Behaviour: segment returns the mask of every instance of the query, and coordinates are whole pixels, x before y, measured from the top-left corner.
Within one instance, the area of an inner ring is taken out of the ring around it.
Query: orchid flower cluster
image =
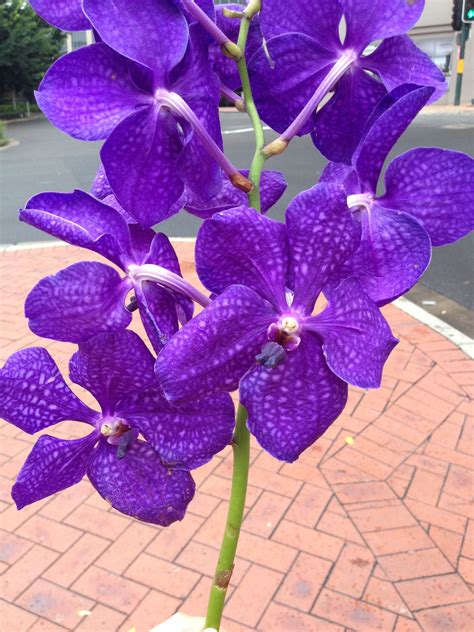
[[[81,261],[39,281],[26,299],[25,313],[32,331],[42,337],[79,345],[70,362],[70,380],[90,392],[98,403],[97,411],[84,404],[68,386],[45,348],[27,348],[12,355],[0,372],[0,415],[31,435],[66,419],[88,424],[91,431],[80,439],[64,440],[42,433],[22,468],[11,492],[19,508],[74,485],[87,475],[95,489],[118,510],[137,519],[165,526],[182,519],[196,489],[190,473],[231,443],[235,453],[234,480],[227,529],[212,590],[207,625],[218,629],[242,518],[248,467],[249,431],[273,457],[291,463],[319,438],[344,409],[349,384],[365,389],[379,387],[384,363],[397,342],[379,308],[411,289],[429,265],[432,247],[454,242],[474,228],[474,161],[465,154],[436,148],[416,148],[393,160],[386,171],[384,193],[378,186],[383,165],[394,144],[423,107],[446,92],[444,76],[406,34],[422,13],[424,0],[318,0],[310,3],[287,0],[250,0],[247,6],[236,4],[214,6],[210,0],[30,0],[41,17],[62,30],[94,29],[95,43],[62,56],[47,72],[35,96],[43,112],[58,129],[80,140],[103,140],[100,169],[89,191],[39,193],[20,210],[21,220],[73,245],[94,251],[106,261]],[[283,224],[265,215],[287,188],[282,173],[262,169],[269,158],[285,150],[295,136],[310,135],[315,146],[329,161],[318,183],[292,199]],[[238,168],[224,155],[218,108],[222,94],[249,115],[255,131],[256,151],[249,171]],[[178,212],[190,212],[203,220],[195,247],[196,270],[209,296],[184,280],[172,242],[155,226]],[[148,341],[127,329],[135,315],[140,317]],[[237,424],[230,392],[241,389]],[[279,134],[265,145],[262,121]]]

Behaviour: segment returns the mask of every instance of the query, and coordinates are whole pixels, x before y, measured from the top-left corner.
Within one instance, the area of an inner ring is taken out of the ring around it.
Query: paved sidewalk
[[[401,342],[387,364],[382,389],[369,392],[352,389],[345,413],[297,463],[290,465],[274,461],[253,443],[248,506],[226,613],[227,632],[258,630],[263,632],[426,631],[472,631],[474,572],[472,493],[474,411],[470,397],[474,396],[473,363],[454,344],[391,305],[384,311]],[[179,609],[202,616],[219,545],[230,485],[231,455],[227,450],[194,474],[200,488],[184,521],[164,530],[139,523],[112,510],[85,481],[65,492],[18,512],[10,500],[10,487],[34,440],[6,423],[0,429],[0,476],[2,493],[0,503],[0,631],[56,632],[76,629],[82,632],[144,632]],[[22,317],[24,297],[38,279],[76,261],[94,257],[67,246],[0,253],[1,280],[0,361],[24,346],[42,344],[48,348],[64,371],[75,346],[34,338]],[[185,274],[193,281],[191,244],[178,244]],[[74,438],[83,432],[81,425],[66,422],[57,427],[57,435]]]

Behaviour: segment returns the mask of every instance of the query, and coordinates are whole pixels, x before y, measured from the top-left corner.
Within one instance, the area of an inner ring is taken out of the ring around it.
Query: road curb
[[[8,138],[9,142],[5,145],[1,147],[0,146],[0,151],[4,151],[11,148],[19,145],[20,143],[21,142],[13,138]]]
[[[421,307],[403,297],[394,301],[393,305],[405,313],[426,325],[431,329],[439,333],[451,341],[469,357],[474,359],[474,340],[469,336],[463,333],[436,316],[432,315]]]

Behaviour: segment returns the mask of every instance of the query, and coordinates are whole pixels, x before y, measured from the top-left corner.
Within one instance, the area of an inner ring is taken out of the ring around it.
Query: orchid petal
[[[42,337],[71,342],[82,342],[101,332],[127,328],[132,316],[124,307],[124,299],[130,288],[130,282],[121,279],[119,275],[113,268],[98,262],[81,262],[72,265],[51,276],[45,277],[32,289],[25,302],[25,315],[29,320],[29,326],[32,331]]]
[[[276,305],[285,305],[285,282],[288,271],[288,249],[284,224],[263,216],[253,209],[241,207],[219,213],[204,222],[198,234],[196,245],[196,268],[201,281],[212,292],[219,293],[232,284],[245,284]]]
[[[155,369],[161,385],[170,402],[191,401],[222,391],[232,391],[236,389],[241,378],[252,364],[255,357],[267,340],[266,331],[270,323],[277,318],[271,306],[250,288],[234,285],[227,289],[173,337],[159,354]]]
[[[171,405],[159,388],[128,396],[117,405],[117,411],[136,426],[166,464],[181,469],[194,469],[210,461],[212,457],[226,447],[231,441],[235,423],[234,416],[234,406],[229,395],[224,393],[193,402],[179,408]]]
[[[21,350],[11,355],[0,371],[0,417],[20,428],[25,432],[32,434],[64,420],[74,420],[94,424],[97,414],[81,402],[69,388],[62,377],[56,364],[48,352],[42,348],[35,347]]]
[[[434,148],[416,148],[394,159],[388,168],[385,176],[386,194],[379,200],[381,204],[413,216],[420,222],[428,233],[434,246],[441,246],[455,241],[474,230],[474,159],[465,154],[449,150]]]
[[[100,334],[79,345],[79,349],[72,357],[70,361],[70,377],[72,381],[91,392],[99,403],[104,414],[114,414],[116,402],[137,391],[148,389],[156,385],[156,379],[154,375],[154,359],[147,347],[136,333],[129,331],[123,331],[113,334]]]
[[[42,193],[30,198],[25,208],[20,211],[20,220],[38,228],[51,235],[76,246],[87,248],[104,256],[118,265],[123,267],[123,260],[130,248],[130,237],[126,222],[115,210],[80,190],[76,190],[72,193]]]
[[[81,48],[60,58],[51,66],[41,83],[36,95],[38,105],[53,125],[72,136],[84,140],[96,140],[106,138],[118,123],[141,106],[148,104],[150,98],[136,87],[131,80],[127,61],[104,44],[99,43]]]
[[[430,98],[430,103],[439,99],[446,91],[448,86],[443,74],[426,53],[422,52],[408,36],[402,35],[383,40],[373,53],[361,60],[362,65],[367,69],[377,73],[380,77],[385,87],[390,91],[405,83],[412,83],[425,86],[433,86],[435,90]]]
[[[356,65],[353,65],[338,82],[333,97],[315,114],[315,130],[312,135],[313,142],[325,157],[332,161],[350,164],[353,153],[359,142],[368,118],[374,107],[385,94],[386,90],[381,82],[372,77]]]
[[[342,5],[347,26],[347,32],[344,44],[345,47],[352,47],[361,53],[369,43],[376,40],[404,34],[413,27],[420,17],[424,7],[424,0],[373,0],[338,0]]]
[[[82,5],[81,0],[30,0],[30,4],[36,13],[51,25],[64,31],[80,31],[90,29],[90,24],[82,9]]]
[[[350,278],[343,281],[331,294],[329,306],[320,314],[307,320],[304,326],[319,335],[322,340],[323,350],[329,367],[339,377],[345,381],[362,388],[376,388],[380,386],[384,364],[398,340],[393,337],[388,324],[376,306],[365,293],[357,279]]]
[[[380,305],[390,302],[410,289],[419,279],[429,264],[431,257],[431,244],[427,232],[415,218],[398,210],[385,208],[375,201],[369,213],[362,211],[361,219],[362,229],[362,236],[360,247],[341,269],[337,270],[330,284],[324,291],[328,296],[332,296],[330,288],[337,286],[342,278],[353,276],[358,278],[364,290],[373,301]]]
[[[128,117],[117,126],[101,149],[101,157],[110,184],[120,204],[145,227],[149,227],[169,217],[180,209],[173,206],[180,197],[184,189],[183,183],[176,171],[176,162],[182,148],[182,144],[174,118],[167,112],[150,107],[138,111]]]
[[[286,220],[290,250],[292,273],[290,287],[295,291],[292,306],[295,310],[299,308],[306,312],[311,312],[317,297],[328,278],[358,247],[360,240],[360,226],[353,218],[347,207],[345,191],[340,186],[327,184],[319,184],[295,197],[289,206],[286,215]]]
[[[332,373],[327,366],[318,340],[311,334],[305,334],[298,349],[287,353],[284,362],[275,368],[269,369],[262,365],[255,366],[242,381],[240,390],[242,403],[249,411],[248,427],[263,448],[276,458],[289,462],[295,461],[303,451],[315,442],[341,413],[347,400],[347,385]]]
[[[125,0],[83,0],[84,10],[104,42],[118,52],[133,60],[146,66],[154,71],[156,79],[164,83],[168,72],[181,60],[185,52],[188,40],[188,29],[184,15],[168,0],[140,0],[139,4]]]
[[[329,50],[339,50],[340,42],[338,29],[342,16],[342,8],[339,0],[319,0],[309,8],[306,3],[296,2],[289,6],[287,0],[264,0],[260,16],[262,33],[267,40],[278,35],[293,32],[302,33],[316,39],[321,46]]]
[[[337,56],[325,50],[311,37],[298,33],[290,33],[270,39],[266,45],[266,49],[260,48],[249,61],[249,71],[253,89],[253,94],[258,111],[263,121],[275,130],[281,133],[291,124],[310,99],[321,81],[336,61]],[[301,136],[310,133],[314,127],[314,121],[310,119],[297,133]]]
[[[86,473],[88,462],[95,443],[98,439],[99,434],[95,431],[83,438],[74,440],[65,440],[47,435],[41,436],[37,441],[20,471],[12,490],[12,496],[18,509],[64,490],[80,482]]]
[[[432,87],[421,87],[413,85],[403,85],[387,95],[378,105],[367,125],[365,133],[353,156],[353,162],[364,190],[360,192],[375,192],[378,179],[385,159],[392,147],[421,109],[428,101],[433,91]]]
[[[168,469],[163,466],[159,457],[150,445],[138,440],[132,444],[122,459],[117,458],[117,448],[101,441],[91,456],[87,474],[93,486],[116,510],[145,522],[166,526],[184,517],[187,506],[194,496],[195,484],[188,472]]]

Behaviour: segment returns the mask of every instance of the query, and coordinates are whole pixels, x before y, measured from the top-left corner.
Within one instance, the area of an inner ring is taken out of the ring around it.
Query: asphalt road
[[[59,132],[44,119],[14,123],[8,126],[7,135],[19,141],[19,145],[0,151],[0,245],[45,240],[49,237],[17,221],[17,211],[31,195],[44,190],[66,191],[76,188],[88,190],[97,167],[100,144],[76,141]],[[474,237],[471,235],[450,246],[435,250],[431,266],[421,280],[422,287],[431,289],[466,308],[474,308],[472,274],[474,267]],[[419,116],[393,150],[395,156],[413,147],[422,146],[436,146],[474,153],[474,113],[428,113]],[[283,170],[288,182],[288,188],[283,198],[269,214],[282,220],[286,206],[295,194],[316,182],[326,162],[315,150],[310,139],[296,139],[286,152],[268,163],[269,168]],[[222,120],[226,152],[237,167],[248,168],[253,152],[253,137],[246,114],[223,113]],[[161,225],[162,230],[172,236],[194,237],[199,226],[199,220],[183,212]],[[422,303],[433,304],[424,292]],[[267,131],[268,139],[273,136]]]

